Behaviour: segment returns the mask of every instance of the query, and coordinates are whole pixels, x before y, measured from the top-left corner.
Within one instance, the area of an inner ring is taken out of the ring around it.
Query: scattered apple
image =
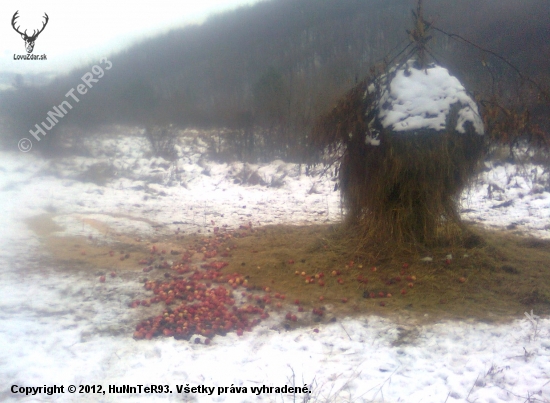
[[[320,308],[313,308],[312,313],[315,315],[319,316],[323,316],[324,314],[324,310]]]

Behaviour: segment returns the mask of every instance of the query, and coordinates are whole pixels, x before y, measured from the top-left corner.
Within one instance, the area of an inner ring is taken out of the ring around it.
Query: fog
[[[93,74],[97,81],[40,144],[42,151],[55,150],[55,137],[64,130],[75,132],[74,127],[88,129],[104,124],[173,125],[182,128],[227,128],[236,130],[234,149],[250,148],[250,158],[266,160],[273,158],[302,159],[307,148],[307,136],[314,121],[359,80],[367,76],[372,66],[396,56],[406,46],[415,2],[408,0],[334,0],[320,2],[316,0],[276,0],[257,3],[215,15],[198,24],[174,27],[206,10],[182,10],[180,14],[158,12],[169,5],[162,2],[152,12],[139,4],[122,19],[123,10],[95,13],[92,19],[84,19],[82,29],[73,27],[63,32],[76,32],[66,44],[65,51],[92,37],[95,44],[74,59],[81,67],[49,77],[10,73],[2,75],[9,90],[0,93],[0,108],[10,129],[3,136],[21,138],[46,120],[47,113],[67,99],[67,92],[76,89],[86,74]],[[464,83],[467,89],[484,99],[498,97],[506,102],[524,105],[535,102],[537,95],[525,87],[517,72],[544,85],[548,80],[550,53],[550,4],[542,0],[517,1],[511,0],[460,1],[425,1],[425,18],[444,32],[455,34],[476,44],[477,48],[433,30],[429,44],[430,54],[434,61],[446,67]],[[48,66],[62,40],[55,47],[47,42],[56,37],[56,11],[52,9],[47,30],[36,39],[36,55],[47,50],[48,61],[13,61],[9,63]],[[23,42],[8,24],[3,28],[9,40],[4,46],[24,52]],[[109,60],[112,68],[98,76],[96,72],[102,58]],[[531,104],[533,116],[542,116],[547,109]],[[90,35],[91,27],[102,27],[100,36]],[[262,139],[254,144],[251,139],[253,132]],[[210,10],[229,5],[218,1]],[[44,16],[35,13],[38,22]]]

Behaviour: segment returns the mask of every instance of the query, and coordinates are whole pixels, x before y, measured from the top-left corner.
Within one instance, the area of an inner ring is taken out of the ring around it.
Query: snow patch
[[[449,71],[443,67],[432,64],[423,69],[416,68],[414,60],[410,60],[399,68],[395,67],[386,75],[382,76],[379,80],[383,87],[382,92],[378,105],[378,116],[383,126],[397,132],[424,129],[445,130],[447,118],[453,107],[458,107],[458,115],[455,130],[460,133],[465,133],[469,122],[477,134],[484,135],[484,127],[476,104],[456,77],[450,75]],[[375,91],[375,86],[371,85],[368,91]]]

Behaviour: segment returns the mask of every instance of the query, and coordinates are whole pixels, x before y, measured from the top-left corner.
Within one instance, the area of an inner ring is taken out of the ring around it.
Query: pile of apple
[[[168,273],[165,274],[166,280],[145,281],[145,289],[153,292],[154,296],[148,299],[131,301],[130,307],[135,308],[141,305],[146,307],[156,303],[164,303],[166,307],[161,314],[142,321],[137,325],[134,334],[135,339],[151,339],[157,336],[163,336],[189,340],[194,335],[202,335],[205,339],[204,343],[209,344],[212,337],[234,331],[240,336],[245,331],[249,331],[263,319],[270,315],[260,306],[249,305],[237,308],[232,290],[241,287],[248,287],[247,280],[238,273],[224,275],[219,271],[229,263],[213,259],[219,256],[227,257],[231,248],[220,251],[220,245],[233,237],[245,236],[247,231],[251,231],[252,225],[240,227],[242,233],[214,231],[215,236],[201,240],[196,246],[196,250],[188,250],[179,255],[179,261],[173,263],[170,268],[179,277],[174,277]],[[193,265],[192,261],[195,251],[203,253],[200,269]],[[166,268],[166,262],[161,256],[167,252],[160,251],[153,245],[151,249],[151,256],[159,255],[165,265],[157,268]],[[152,266],[153,257],[140,263]],[[196,343],[202,342],[200,338],[195,338]]]
[[[150,303],[164,302],[167,307],[161,314],[143,321],[138,324],[134,333],[134,339],[150,339],[156,336],[165,336],[188,340],[194,335],[201,335],[206,338],[205,343],[209,344],[211,338],[216,335],[224,335],[228,332],[235,331],[238,335],[242,335],[244,331],[249,331],[262,320],[270,316],[263,309],[257,306],[248,305],[240,308],[236,307],[231,290],[222,285],[213,286],[210,281],[218,282],[225,281],[217,270],[210,269],[203,272],[196,270],[190,278],[175,278],[170,281],[148,281],[144,284],[146,289],[154,292],[155,296],[149,300],[140,301],[140,305],[146,305]],[[229,275],[231,284],[237,284],[234,275]],[[241,277],[236,277],[238,283],[242,284]],[[257,315],[257,318],[251,319],[251,315]],[[177,305],[173,309],[170,305]],[[132,306],[137,306],[134,301]]]

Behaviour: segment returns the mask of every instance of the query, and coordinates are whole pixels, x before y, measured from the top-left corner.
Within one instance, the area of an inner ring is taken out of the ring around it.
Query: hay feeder
[[[483,123],[476,104],[456,77],[452,76],[447,69],[435,64],[424,64],[413,58],[396,65],[373,78],[364,80],[344,96],[334,109],[319,121],[313,132],[314,144],[335,154],[340,150],[339,183],[347,213],[347,225],[360,230],[365,237],[365,242],[378,241],[429,245],[454,243],[461,239],[462,229],[458,212],[459,197],[475,173],[484,152],[485,137]]]

